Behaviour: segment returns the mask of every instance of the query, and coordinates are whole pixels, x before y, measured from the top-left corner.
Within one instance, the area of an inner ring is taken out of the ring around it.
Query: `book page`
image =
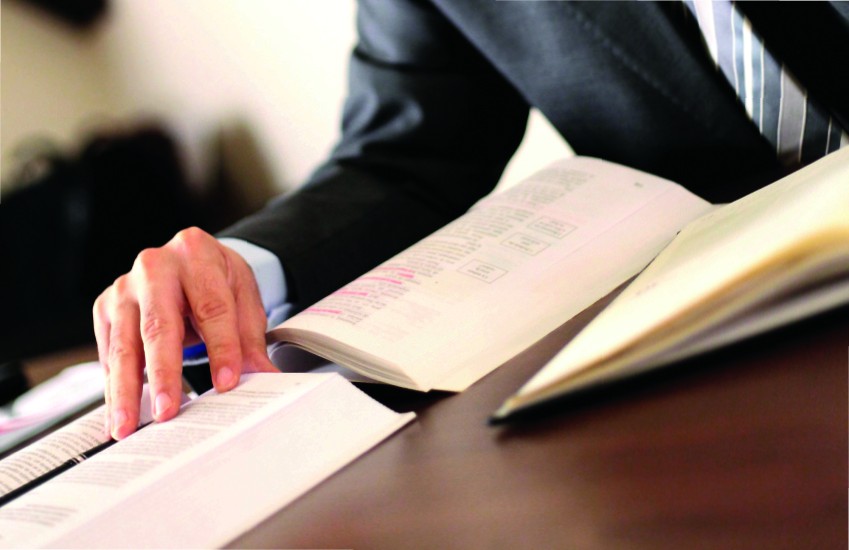
[[[337,375],[281,374],[246,374],[238,387],[222,395],[212,391],[185,405],[175,420],[150,425],[0,509],[0,547],[56,545],[64,547],[217,547],[231,540],[320,481],[411,419],[411,415],[399,415],[372,401]],[[301,476],[292,484],[292,474]],[[349,418],[346,425],[339,417]],[[290,463],[294,471],[285,470]]]
[[[0,497],[57,467],[66,461],[110,439],[104,427],[105,406],[101,406],[70,424],[0,461]]]
[[[274,329],[270,335],[274,340],[293,341],[332,360],[388,382],[417,389],[461,390],[599,299],[644,267],[684,224],[710,209],[709,204],[669,181],[596,159],[577,157],[554,164],[511,189],[484,199],[470,212]]]
[[[814,286],[849,271],[849,150],[845,148],[773,184],[706,215],[687,226],[669,247],[604,311],[520,391],[519,395],[529,395],[577,376],[634,345],[644,346],[648,354],[670,345],[662,340],[649,339],[653,333],[677,340],[737,314],[741,309],[789,292],[799,286]],[[845,285],[829,284],[831,299],[845,299]],[[754,326],[775,326],[750,315],[746,321]],[[739,325],[735,327],[737,334],[750,334],[751,330]],[[771,309],[762,309],[759,315],[771,315]],[[793,311],[808,312],[811,308],[797,307]],[[672,332],[672,326],[681,326],[679,332]],[[683,315],[694,318],[685,322]]]
[[[0,497],[59,466],[66,461],[111,439],[110,434],[104,429],[105,406],[101,406],[78,419],[7,457],[0,462]],[[148,386],[144,384],[140,409],[140,424],[145,424],[151,421],[150,404]],[[185,395],[182,400],[188,400]]]
[[[0,409],[0,453],[3,453],[42,433],[94,405],[103,399],[103,381],[102,366],[95,361],[69,366],[53,377],[39,384]]]

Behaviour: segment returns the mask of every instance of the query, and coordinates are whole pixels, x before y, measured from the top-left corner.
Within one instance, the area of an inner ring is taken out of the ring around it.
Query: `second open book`
[[[666,249],[626,289],[532,379],[496,413],[496,420],[509,418],[555,398],[662,366],[849,302],[849,148],[844,148],[789,176],[702,217],[687,225]]]
[[[487,197],[461,217],[273,329],[269,336],[272,341],[292,344],[377,380],[417,390],[463,390],[641,271],[685,224],[712,209],[711,205],[670,181],[597,159],[578,157],[559,161],[512,188]],[[284,371],[294,367],[290,346],[277,345],[272,351],[272,360]]]

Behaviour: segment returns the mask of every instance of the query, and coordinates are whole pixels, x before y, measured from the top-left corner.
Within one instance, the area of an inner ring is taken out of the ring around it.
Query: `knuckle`
[[[125,364],[135,358],[136,354],[133,350],[118,339],[114,339],[110,343],[108,355],[109,358],[108,363],[111,367],[118,365]]]
[[[202,324],[207,322],[214,321],[224,318],[230,313],[230,309],[227,303],[223,300],[216,298],[206,298],[197,303],[193,309],[194,316]]]
[[[197,227],[189,227],[178,232],[172,240],[172,243],[181,250],[188,251],[194,250],[206,243],[209,236],[205,231]]]
[[[127,296],[131,292],[131,287],[130,278],[125,274],[116,278],[111,288],[114,293],[118,298]]]
[[[92,306],[92,315],[95,320],[102,319],[106,318],[106,300],[107,302],[106,294],[106,290],[95,299],[95,300]]]
[[[161,249],[155,248],[148,248],[143,250],[138,254],[134,263],[133,270],[143,273],[149,273],[156,270],[163,263],[163,253]]]
[[[152,341],[157,340],[168,334],[173,328],[169,322],[160,316],[156,315],[146,315],[141,326],[142,336],[145,341]]]

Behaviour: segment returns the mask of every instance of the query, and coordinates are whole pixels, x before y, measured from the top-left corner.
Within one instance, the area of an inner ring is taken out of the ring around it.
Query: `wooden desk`
[[[849,314],[845,308],[826,316],[688,364],[686,368],[601,394],[594,400],[543,420],[507,429],[487,427],[486,417],[587,321],[582,316],[460,395],[417,401],[418,421],[231,544],[235,547],[472,548],[845,548],[847,537],[847,350],[849,343]],[[404,401],[412,396],[396,390],[394,397]]]

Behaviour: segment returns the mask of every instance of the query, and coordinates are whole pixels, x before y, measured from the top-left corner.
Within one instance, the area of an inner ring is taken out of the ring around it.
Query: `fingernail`
[[[127,420],[127,415],[123,409],[116,410],[112,414],[112,436],[117,439],[120,435],[120,433]]]
[[[171,398],[164,392],[159,392],[156,397],[154,404],[154,413],[157,418],[162,417],[170,407],[172,402]]]
[[[230,368],[226,367],[222,367],[218,372],[217,377],[218,386],[222,388],[229,388],[230,385],[234,377],[233,372]]]

